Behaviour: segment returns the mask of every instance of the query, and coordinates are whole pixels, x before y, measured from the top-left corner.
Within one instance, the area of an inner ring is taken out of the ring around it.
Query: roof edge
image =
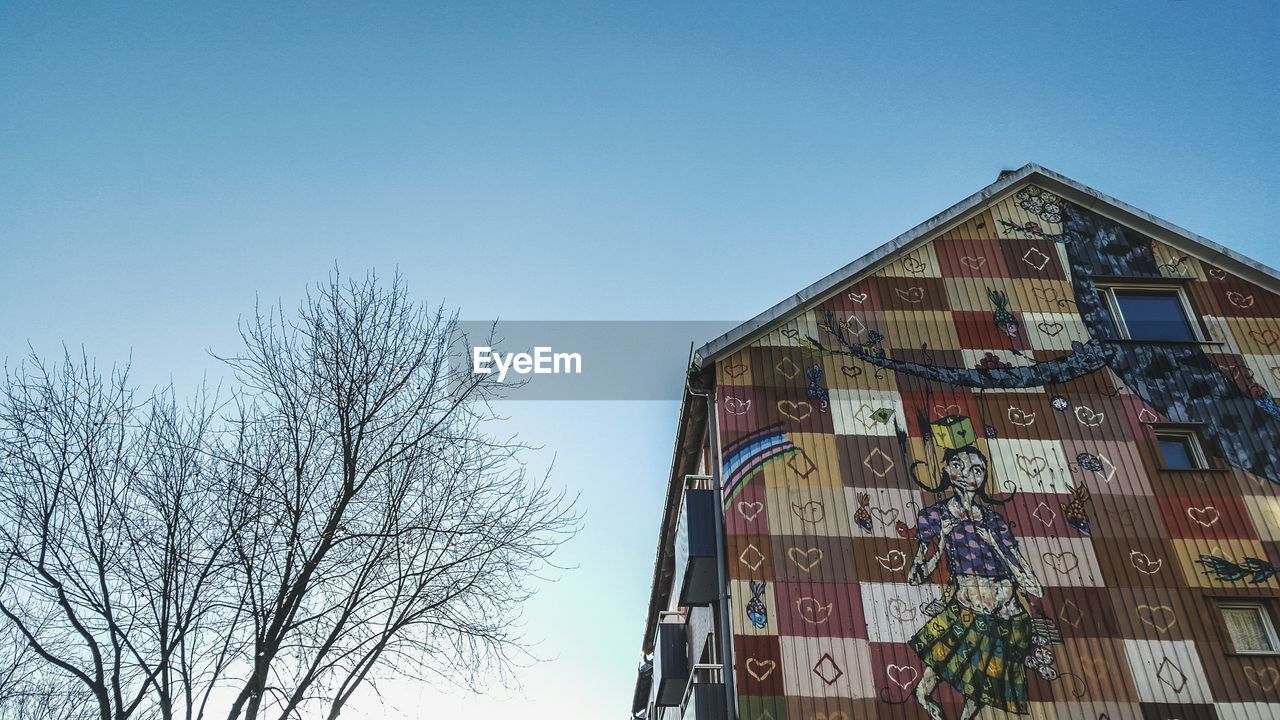
[[[960,220],[1004,194],[1014,186],[1030,178],[1046,181],[1049,189],[1078,204],[1160,239],[1187,242],[1209,251],[1209,256],[1198,258],[1212,262],[1221,259],[1231,261],[1242,276],[1280,293],[1280,272],[1264,264],[1163,219],[1037,164],[1028,163],[1015,171],[1004,173],[996,181],[817,281],[733,329],[701,346],[694,354],[694,366],[700,367],[720,359],[780,323],[795,311],[822,299],[838,287],[875,268],[889,256],[921,241],[936,231]]]

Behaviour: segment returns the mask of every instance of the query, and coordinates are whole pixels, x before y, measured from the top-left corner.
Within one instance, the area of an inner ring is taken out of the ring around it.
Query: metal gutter
[[[672,544],[669,540],[674,530],[675,520],[683,485],[683,477],[693,471],[692,461],[700,454],[706,429],[706,405],[690,393],[686,382],[686,391],[682,396],[677,432],[662,519],[659,531],[650,596],[641,650],[646,655],[653,651],[652,642],[659,612],[665,609],[669,598],[671,575],[674,571],[670,555]]]
[[[738,717],[737,710],[735,663],[730,606],[730,591],[727,558],[727,532],[724,516],[722,468],[718,430],[718,417],[715,411],[716,404],[714,374],[710,372],[700,373],[690,369],[686,383],[687,392],[705,400],[707,436],[712,458],[710,472],[716,494],[715,512],[717,567],[719,594],[717,609],[719,624],[717,638],[720,642],[720,653],[726,712],[729,720],[734,720]],[[708,381],[705,385],[698,380]]]

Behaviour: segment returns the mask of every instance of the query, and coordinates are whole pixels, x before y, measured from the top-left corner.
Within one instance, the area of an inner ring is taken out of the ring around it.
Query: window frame
[[[1230,597],[1232,598],[1214,598],[1214,604],[1217,610],[1217,616],[1222,625],[1223,635],[1231,654],[1246,656],[1280,656],[1280,636],[1277,632],[1271,606],[1264,598]],[[1255,611],[1262,620],[1264,633],[1270,646],[1269,650],[1242,650],[1237,648],[1224,612],[1228,609],[1246,609]]]
[[[1202,344],[1211,342],[1199,316],[1192,303],[1184,285],[1165,282],[1140,283],[1136,282],[1108,282],[1100,279],[1095,281],[1095,287],[1102,296],[1120,340],[1149,343]],[[1176,297],[1183,312],[1184,319],[1193,337],[1189,340],[1157,340],[1132,337],[1116,296],[1117,291],[1124,293],[1170,294]]]
[[[1197,427],[1182,425],[1161,424],[1157,425],[1150,425],[1156,446],[1156,453],[1161,470],[1180,472],[1193,472],[1211,470],[1215,469],[1209,454],[1205,450],[1204,443],[1201,438]],[[1162,437],[1175,437],[1186,441],[1191,451],[1191,457],[1194,467],[1173,467],[1169,465],[1160,444]]]

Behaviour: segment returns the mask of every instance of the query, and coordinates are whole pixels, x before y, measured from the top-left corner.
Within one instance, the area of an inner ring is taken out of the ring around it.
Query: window
[[[1118,331],[1122,338],[1135,340],[1197,342],[1201,339],[1190,319],[1192,315],[1189,304],[1183,291],[1174,287],[1112,287],[1101,289],[1109,305]]]
[[[1154,432],[1165,469],[1180,469],[1185,470],[1206,469],[1210,466],[1200,444],[1198,436],[1194,430],[1182,428],[1158,428]]]
[[[1280,653],[1280,641],[1277,637],[1270,614],[1262,602],[1233,601],[1220,603],[1219,607],[1234,652],[1244,654],[1271,654]]]

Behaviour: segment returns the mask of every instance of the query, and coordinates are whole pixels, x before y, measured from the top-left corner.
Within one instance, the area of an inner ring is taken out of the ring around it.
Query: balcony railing
[[[718,664],[695,664],[692,669],[680,703],[682,720],[726,720],[727,714],[725,688],[723,680],[723,667]]]

